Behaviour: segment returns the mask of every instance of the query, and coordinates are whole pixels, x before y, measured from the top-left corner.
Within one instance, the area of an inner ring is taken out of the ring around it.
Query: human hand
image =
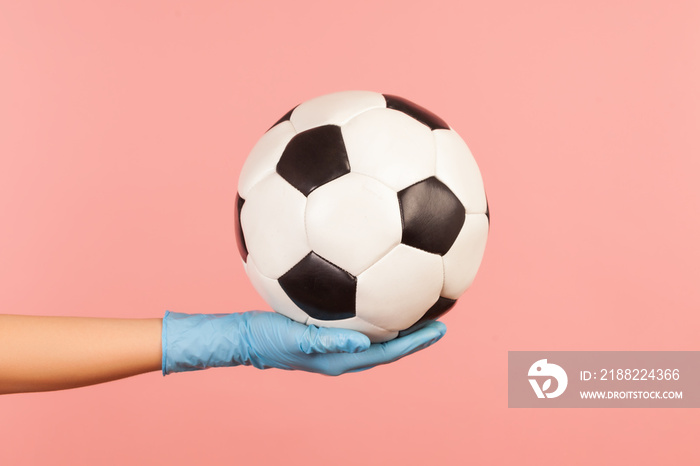
[[[429,346],[437,341],[445,334],[446,326],[440,322],[433,322],[412,333],[384,343],[370,344],[369,338],[361,333],[352,330],[332,328],[319,328],[298,323],[277,313],[253,311],[242,313],[209,315],[201,314],[192,315],[167,312],[163,320],[163,374],[224,366],[251,365],[260,369],[275,368],[290,370],[300,370],[330,375],[337,375],[365,370],[377,365],[390,363]]]

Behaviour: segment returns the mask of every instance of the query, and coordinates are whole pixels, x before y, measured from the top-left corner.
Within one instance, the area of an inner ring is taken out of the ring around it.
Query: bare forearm
[[[7,393],[56,390],[95,384],[161,369],[161,319],[114,319],[71,317],[47,317],[0,315],[0,393]]]

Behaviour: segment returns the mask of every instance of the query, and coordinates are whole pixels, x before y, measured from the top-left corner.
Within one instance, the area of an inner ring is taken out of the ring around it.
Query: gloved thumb
[[[370,341],[368,337],[361,333],[353,330],[333,328],[317,327],[313,325],[309,325],[301,335],[299,339],[299,344],[300,348],[305,354],[322,353],[356,353],[365,351],[370,348]]]

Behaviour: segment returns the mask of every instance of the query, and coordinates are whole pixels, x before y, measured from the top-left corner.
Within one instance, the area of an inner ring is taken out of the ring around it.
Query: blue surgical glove
[[[390,363],[433,344],[445,334],[446,326],[440,322],[433,322],[412,333],[384,343],[370,344],[369,338],[362,333],[347,329],[325,328],[303,325],[277,313],[252,311],[243,313],[209,315],[166,312],[163,322],[162,344],[163,348],[162,370],[164,375],[174,372],[197,370],[212,367],[251,365],[260,369],[275,368],[305,371],[333,375],[364,370],[380,364]]]

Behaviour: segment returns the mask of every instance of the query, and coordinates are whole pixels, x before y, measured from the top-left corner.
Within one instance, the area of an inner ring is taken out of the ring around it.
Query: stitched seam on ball
[[[316,252],[312,249],[312,252],[318,257],[332,266],[343,271],[344,272],[348,274],[354,278],[355,286],[356,288],[357,286],[357,276],[353,274],[336,264],[327,259]]]
[[[441,256],[440,259],[441,259],[442,271],[442,284],[440,292],[440,296],[442,296],[442,294],[445,288],[446,280],[446,270],[444,256]]]
[[[437,140],[435,134],[435,130],[431,130],[431,135],[433,142],[433,154],[434,158],[433,171],[434,176],[437,178],[437,162],[438,158],[437,147],[438,149]]]
[[[359,320],[360,320],[370,326],[379,330],[381,330],[387,332],[399,332],[396,330],[390,330],[383,327],[381,327],[370,322],[364,318],[357,316],[354,317]]]
[[[360,111],[357,113],[351,116],[342,122],[337,124],[341,129],[341,133],[342,131],[342,127],[348,123],[352,120],[367,112],[371,110],[382,109],[389,109],[386,107],[386,103],[385,101],[385,106],[373,106]]]
[[[292,121],[292,117],[294,116],[297,109],[299,105],[297,105],[292,111],[292,112],[290,115],[289,120],[286,120],[290,123],[295,134],[295,135],[299,134],[298,130],[297,129]]]
[[[308,204],[308,196],[305,196],[304,209],[303,213],[304,225],[304,234],[306,239],[306,243],[311,253],[315,253],[310,243],[311,243],[309,236],[308,219],[307,220]]]
[[[400,198],[398,191],[396,194],[399,209],[401,224],[401,228],[402,232],[401,237],[401,243],[403,240],[403,233],[405,229],[405,222],[403,206],[401,200],[401,196]]]

